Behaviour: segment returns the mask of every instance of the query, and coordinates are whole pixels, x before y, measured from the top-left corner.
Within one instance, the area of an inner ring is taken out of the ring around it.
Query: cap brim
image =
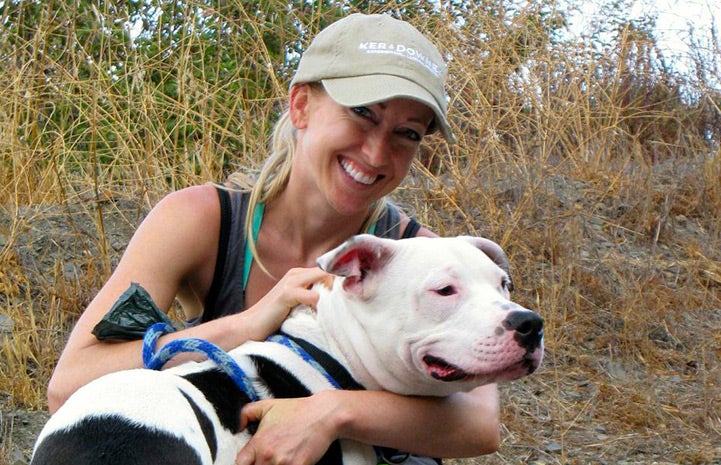
[[[407,98],[421,102],[431,108],[435,115],[435,121],[441,133],[448,143],[454,143],[455,139],[445,115],[431,94],[422,87],[408,79],[391,75],[380,75],[374,75],[340,78],[325,79],[321,81],[328,95],[338,104],[349,107],[364,105],[369,105],[396,98]]]

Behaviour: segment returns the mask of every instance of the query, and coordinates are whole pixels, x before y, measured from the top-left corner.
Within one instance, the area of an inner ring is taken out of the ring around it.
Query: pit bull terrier
[[[246,343],[228,353],[245,374],[249,392],[239,387],[214,361],[191,362],[161,371],[138,369],[108,374],[79,389],[50,419],[37,439],[31,465],[145,464],[231,464],[251,433],[240,429],[240,408],[254,398],[306,396],[318,391],[336,388],[386,390],[405,395],[445,396],[489,383],[512,380],[532,373],[540,365],[543,353],[543,321],[537,314],[509,301],[509,275],[480,250],[485,239],[467,237],[447,238],[418,238],[396,241],[360,234],[319,258],[319,267],[338,276],[331,289],[316,285],[320,298],[315,311],[301,307],[294,309],[280,329],[288,338]],[[372,448],[342,439],[331,446],[321,463],[337,465],[374,465],[377,460]]]

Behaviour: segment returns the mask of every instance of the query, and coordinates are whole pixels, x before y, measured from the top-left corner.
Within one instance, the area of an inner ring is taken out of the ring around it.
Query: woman
[[[358,232],[369,232],[388,237],[434,235],[385,202],[383,198],[402,182],[424,136],[438,129],[449,142],[453,138],[446,118],[445,67],[437,49],[411,25],[384,15],[353,15],[333,24],[318,35],[303,56],[290,88],[288,109],[275,128],[272,153],[250,193],[207,185],[188,188],[169,194],[150,212],[131,240],[116,270],[77,322],[48,387],[49,408],[54,412],[78,387],[106,373],[142,366],[141,341],[101,342],[90,332],[133,281],[145,288],[159,308],[166,312],[177,297],[190,323],[187,328],[160,338],[159,345],[180,337],[201,337],[229,350],[248,340],[262,340],[278,329],[291,308],[298,304],[315,305],[317,298],[310,285],[329,277],[314,265],[316,258]],[[308,465],[316,462],[335,438],[343,437],[429,456],[475,456],[495,451],[499,444],[499,404],[495,384],[444,399],[409,398],[383,392],[323,392],[304,399],[270,400],[249,404],[243,411],[243,421],[260,421],[258,432],[238,456],[241,465],[273,463]]]

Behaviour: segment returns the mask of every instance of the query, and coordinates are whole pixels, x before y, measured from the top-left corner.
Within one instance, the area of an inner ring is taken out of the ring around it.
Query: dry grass
[[[469,461],[481,463],[719,463],[721,456],[721,172],[719,93],[695,84],[696,100],[684,100],[680,78],[648,69],[647,41],[623,34],[617,47],[595,57],[584,44],[528,43],[528,37],[543,37],[527,11],[501,22],[481,12],[469,12],[466,21],[485,31],[487,39],[470,47],[472,34],[448,26],[450,21],[420,23],[452,57],[452,112],[459,142],[452,150],[437,138],[428,143],[411,176],[396,200],[441,234],[477,233],[500,242],[508,252],[514,272],[517,301],[542,313],[546,321],[547,355],[543,370],[526,380],[504,387],[504,442],[501,453]],[[61,55],[38,51],[76,32],[61,23],[48,13],[36,30],[0,50],[0,246],[0,311],[14,326],[0,335],[0,402],[9,408],[44,409],[44,387],[75,318],[107,277],[141,215],[170,189],[221,179],[233,168],[252,166],[262,160],[272,118],[285,93],[287,76],[262,74],[269,52],[239,39],[237,45],[238,68],[222,81],[208,77],[219,62],[202,65],[192,57],[205,52],[196,38],[184,37],[173,52],[141,57],[128,48],[120,59],[106,43],[91,63],[82,49],[69,49]],[[227,91],[228,82],[261,79],[270,82],[262,98]],[[177,78],[177,93],[170,99],[158,89]],[[181,138],[182,127],[192,128],[192,138]],[[121,63],[113,78],[106,70]]]

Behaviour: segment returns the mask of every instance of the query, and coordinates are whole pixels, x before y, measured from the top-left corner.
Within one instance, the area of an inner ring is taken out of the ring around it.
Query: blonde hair
[[[250,191],[250,196],[245,223],[245,237],[254,260],[265,273],[271,276],[267,269],[263,265],[256,248],[256,242],[253,236],[253,219],[259,204],[266,204],[276,198],[287,186],[296,149],[297,132],[290,119],[289,111],[287,109],[276,123],[272,136],[269,155],[254,180],[243,172],[232,173],[227,179],[236,188],[245,191]],[[376,222],[384,213],[387,207],[387,201],[385,197],[374,203],[371,213],[364,223],[360,232],[368,233]],[[321,84],[312,84],[311,89],[323,89]]]

